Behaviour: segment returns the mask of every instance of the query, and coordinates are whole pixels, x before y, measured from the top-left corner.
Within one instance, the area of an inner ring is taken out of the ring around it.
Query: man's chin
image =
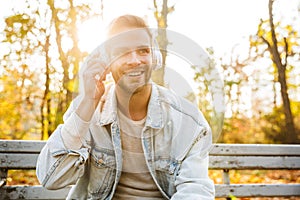
[[[143,91],[148,85],[149,87],[150,82],[146,83],[135,83],[123,85],[119,85],[120,88],[124,90],[122,91],[124,91],[129,94],[132,94],[137,93]]]

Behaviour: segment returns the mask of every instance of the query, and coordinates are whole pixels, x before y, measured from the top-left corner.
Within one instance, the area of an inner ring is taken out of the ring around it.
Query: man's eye
[[[143,49],[139,49],[138,52],[140,55],[146,55],[150,53],[150,48],[141,48]]]

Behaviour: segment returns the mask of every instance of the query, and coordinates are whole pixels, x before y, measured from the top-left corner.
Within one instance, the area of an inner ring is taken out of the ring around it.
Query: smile
[[[126,73],[127,76],[134,77],[140,76],[145,72],[143,71],[132,71],[134,72],[130,72]]]

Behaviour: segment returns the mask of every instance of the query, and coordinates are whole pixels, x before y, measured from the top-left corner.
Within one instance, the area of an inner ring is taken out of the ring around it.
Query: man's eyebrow
[[[130,50],[130,48],[128,47],[115,47],[117,48],[112,48],[112,52],[126,52]]]
[[[120,47],[114,48],[112,49],[112,53],[124,53],[129,52],[135,50],[143,49],[147,49],[150,48],[150,45],[140,45],[133,48],[127,47]]]
[[[136,49],[141,49],[150,48],[152,46],[148,45],[139,45],[141,46],[137,46]]]

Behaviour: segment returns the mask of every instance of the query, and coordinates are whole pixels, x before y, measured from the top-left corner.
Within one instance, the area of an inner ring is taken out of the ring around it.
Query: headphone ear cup
[[[153,70],[157,70],[162,67],[162,55],[159,48],[157,41],[154,39],[152,42],[152,65]]]

